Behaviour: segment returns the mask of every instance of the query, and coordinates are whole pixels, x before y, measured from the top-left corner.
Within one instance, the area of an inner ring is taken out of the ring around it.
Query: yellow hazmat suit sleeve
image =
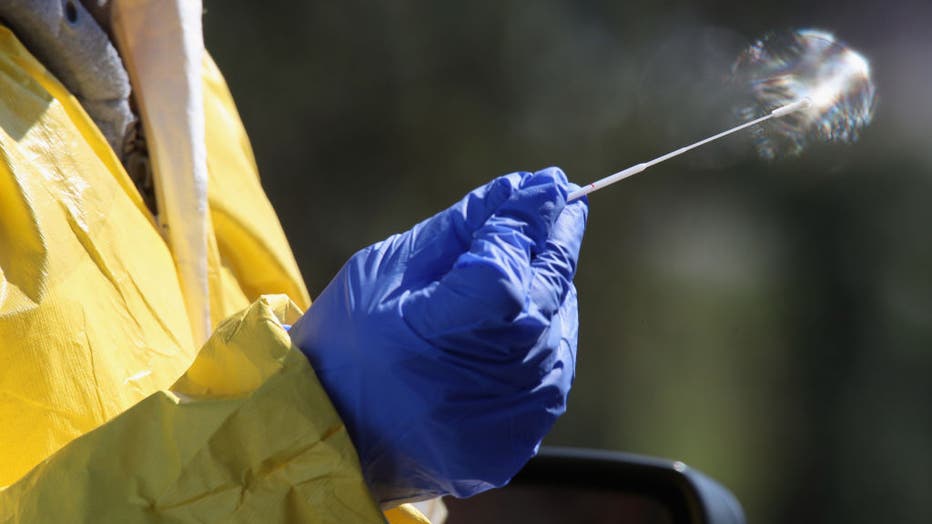
[[[189,371],[168,391],[158,391],[104,425],[79,438],[28,473],[21,481],[0,493],[0,523],[61,522],[296,522],[309,523],[380,522],[383,518],[362,480],[352,443],[304,356],[293,345],[279,321],[290,320],[287,297],[267,296],[220,325],[200,353]]]

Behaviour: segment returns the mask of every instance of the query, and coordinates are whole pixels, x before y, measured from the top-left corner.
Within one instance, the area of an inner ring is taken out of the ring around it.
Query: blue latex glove
[[[532,173],[517,173],[501,177],[470,194],[460,202],[408,231],[356,252],[291,330],[292,339],[307,355],[345,424],[358,452],[365,477],[375,497],[384,504],[448,494],[463,498],[506,483],[536,453],[539,443],[565,409],[566,399],[574,377],[578,325],[576,291],[572,283],[588,210],[585,198],[566,206],[567,193],[575,188],[558,168]]]

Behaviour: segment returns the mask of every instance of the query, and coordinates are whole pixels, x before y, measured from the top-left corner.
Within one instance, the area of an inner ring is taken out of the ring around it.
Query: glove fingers
[[[531,286],[530,297],[544,317],[548,319],[554,315],[564,302],[568,292],[572,286],[572,281],[575,274],[588,212],[588,201],[584,198],[567,205],[554,224],[550,236],[547,240],[544,248],[532,261],[534,276]],[[571,186],[571,190],[576,188]]]
[[[564,206],[567,193],[565,176],[558,168],[539,172],[525,179],[522,185],[475,233],[468,251],[458,256],[451,270],[438,281],[409,295],[404,306],[404,315],[413,329],[428,340],[435,340],[439,337],[455,337],[464,332],[470,333],[509,325],[527,308],[533,274],[531,261],[544,247],[556,220]]]
[[[460,255],[469,249],[474,234],[513,193],[518,190],[522,182],[531,173],[514,173],[497,178],[484,186],[474,190],[461,200],[449,208],[418,224],[411,230],[409,267],[412,273],[428,279],[427,282],[438,279],[449,270]]]
[[[558,168],[548,168],[527,177],[522,181],[520,189],[499,207],[484,227],[477,232],[476,236],[481,238],[482,230],[493,224],[519,232],[531,240],[532,257],[542,250],[557,218],[561,213],[566,204],[568,182],[564,173]]]

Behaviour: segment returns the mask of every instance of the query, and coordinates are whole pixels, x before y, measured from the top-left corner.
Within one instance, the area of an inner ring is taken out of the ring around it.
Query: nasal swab
[[[767,115],[742,124],[718,134],[681,148],[646,162],[638,164],[596,181],[568,195],[568,201],[572,201],[641,172],[652,166],[682,154],[693,149],[731,134],[773,118],[783,117],[798,111],[806,110],[812,107],[812,101],[808,98],[805,98],[778,108]]]

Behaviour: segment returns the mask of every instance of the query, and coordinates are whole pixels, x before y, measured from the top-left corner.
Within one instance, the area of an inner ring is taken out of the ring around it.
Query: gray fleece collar
[[[12,29],[26,46],[73,94],[98,126],[118,156],[123,159],[124,141],[136,118],[131,109],[129,99],[131,90],[129,78],[117,51],[106,34],[78,0],[0,0],[0,19]],[[109,0],[92,0],[99,4],[105,4]]]

